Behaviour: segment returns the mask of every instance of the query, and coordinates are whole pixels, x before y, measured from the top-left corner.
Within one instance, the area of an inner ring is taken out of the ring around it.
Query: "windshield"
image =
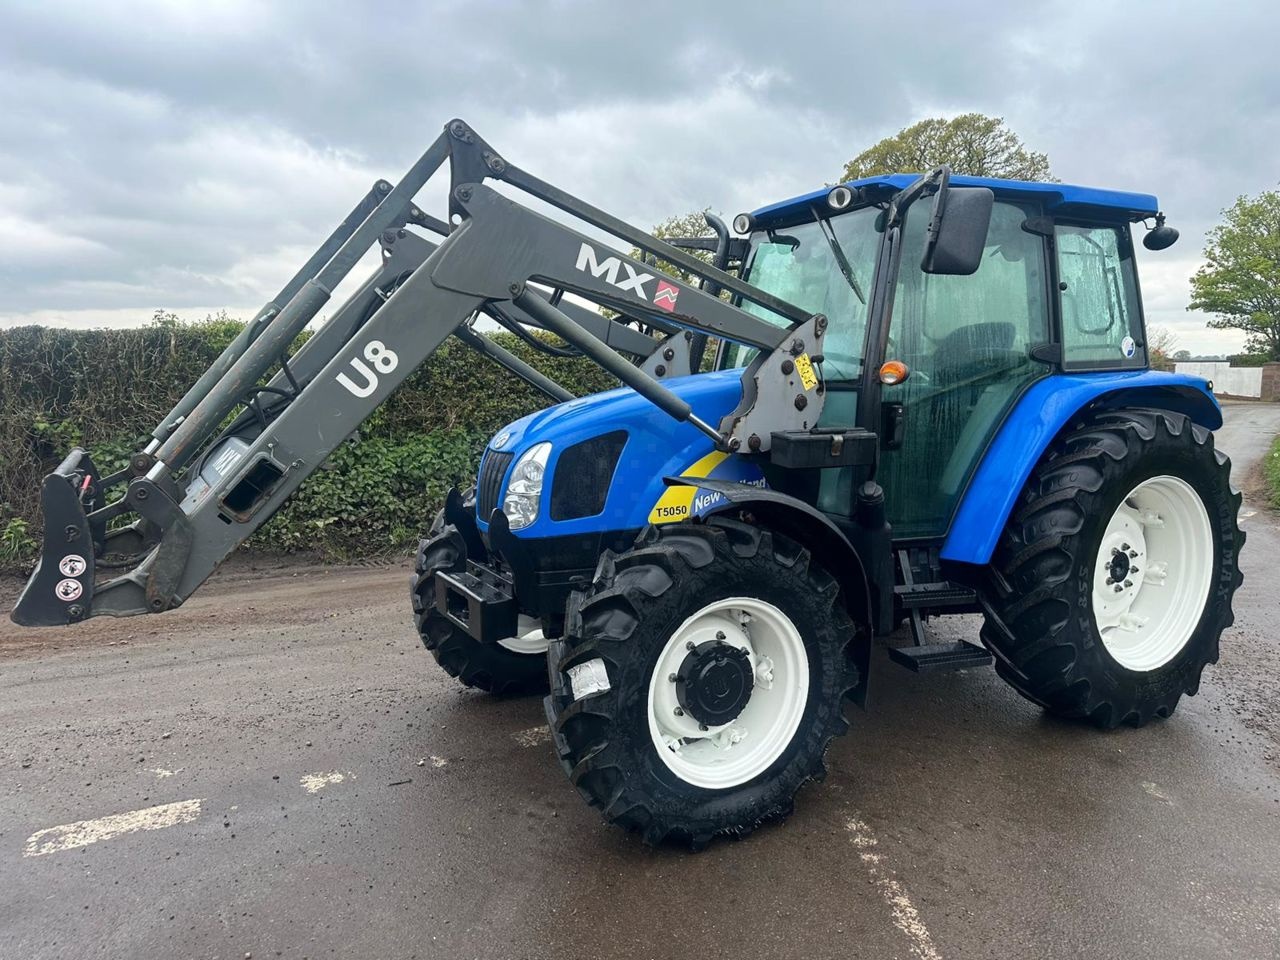
[[[853,381],[860,375],[869,296],[881,232],[881,210],[867,207],[825,220],[754,235],[744,278],[754,286],[811,312],[824,314],[831,324],[825,339],[823,375],[829,381]],[[755,356],[755,349],[731,343],[725,348],[722,368],[745,366]],[[744,300],[741,308],[773,324],[787,327],[788,321],[764,308]]]

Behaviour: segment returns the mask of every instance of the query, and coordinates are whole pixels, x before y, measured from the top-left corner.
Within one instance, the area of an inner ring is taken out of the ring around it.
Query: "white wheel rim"
[[[1138,485],[1124,498],[1105,529],[1095,563],[1092,602],[1095,623],[1107,653],[1124,668],[1144,673],[1169,663],[1186,646],[1201,619],[1211,586],[1214,554],[1212,530],[1206,508],[1193,486],[1174,476],[1156,476]],[[1127,565],[1128,571],[1117,580],[1116,574]]]
[[[759,599],[736,597],[717,601],[700,609],[676,629],[659,654],[650,682],[648,701],[648,727],[653,745],[663,763],[686,783],[709,789],[724,789],[738,786],[762,774],[783,754],[797,732],[809,698],[809,663],[802,637],[790,618],[776,607]],[[695,646],[720,639],[747,653],[754,683],[747,704],[735,719],[725,724],[701,729],[698,721],[681,710],[674,677],[689,654],[689,643]]]
[[[499,645],[510,651],[521,654],[536,655],[545,654],[549,646],[549,642],[542,632],[540,620],[520,613],[518,620],[518,636],[499,640]]]

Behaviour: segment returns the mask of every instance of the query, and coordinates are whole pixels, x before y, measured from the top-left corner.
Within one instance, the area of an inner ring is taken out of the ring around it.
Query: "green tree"
[[[919,121],[865,150],[845,165],[841,179],[847,181],[875,175],[900,172],[924,172],[946,163],[958,174],[1037,181],[1052,180],[1048,158],[1045,153],[1029,150],[1015,133],[1005,126],[1003,118],[968,112],[951,119],[931,118]]]
[[[651,233],[656,237],[665,240],[680,238],[713,237],[714,233],[705,221],[705,214],[709,211],[710,207],[671,216],[652,227]],[[655,266],[669,275],[688,283],[696,282],[692,275],[678,267],[660,259]],[[711,252],[688,250],[686,252],[697,258],[709,263],[712,258]],[[633,248],[631,256],[638,259],[646,259],[649,255],[645,254],[637,248]]]
[[[650,232],[659,239],[714,237],[714,232],[704,218],[710,207],[681,214],[672,215],[654,226]],[[665,260],[656,260],[655,267],[670,276],[689,284],[698,285],[701,279]],[[710,369],[718,342],[717,338],[709,338],[703,349],[700,363],[703,370]],[[714,256],[710,251],[686,250],[692,256],[709,264]],[[651,255],[633,247],[631,257],[653,263]],[[610,317],[618,317],[617,312],[604,308],[601,312]],[[645,323],[640,322],[640,329],[651,332]],[[721,291],[721,299],[728,299],[728,291]]]
[[[1213,314],[1207,325],[1217,329],[1238,329],[1247,333],[1246,350],[1280,361],[1280,191],[1264,191],[1255,198],[1243,196],[1223,212],[1224,221],[1207,233],[1204,255],[1205,262],[1191,278],[1191,299],[1188,308]]]

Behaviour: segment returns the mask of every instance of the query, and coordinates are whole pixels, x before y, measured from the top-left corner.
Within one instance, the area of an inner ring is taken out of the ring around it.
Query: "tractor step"
[[[973,589],[943,581],[934,583],[914,583],[910,585],[899,585],[895,587],[895,595],[901,608],[905,610],[947,607],[971,607],[976,605],[977,601],[976,593]]]
[[[890,647],[888,652],[891,659],[916,673],[944,670],[957,670],[991,665],[993,657],[986,649],[965,641],[906,647]]]

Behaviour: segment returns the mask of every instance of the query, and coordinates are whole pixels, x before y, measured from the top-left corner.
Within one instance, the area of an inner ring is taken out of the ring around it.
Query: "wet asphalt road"
[[[1245,580],[1220,664],[1169,722],[1107,734],[1048,719],[986,670],[919,678],[877,656],[873,707],[830,752],[828,781],[804,790],[790,821],[696,855],[644,846],[585,808],[553,761],[538,700],[497,701],[456,687],[420,649],[408,621],[404,571],[388,568],[237,572],[219,577],[179,612],[54,632],[0,627],[0,957],[675,957],[1127,957],[1274,957],[1280,950],[1280,593],[1274,580],[1280,549],[1276,517],[1245,501]],[[1241,481],[1280,427],[1280,406],[1232,405],[1219,444],[1235,458]],[[976,637],[974,617],[942,623],[935,634]],[[83,820],[77,831],[37,832]]]

